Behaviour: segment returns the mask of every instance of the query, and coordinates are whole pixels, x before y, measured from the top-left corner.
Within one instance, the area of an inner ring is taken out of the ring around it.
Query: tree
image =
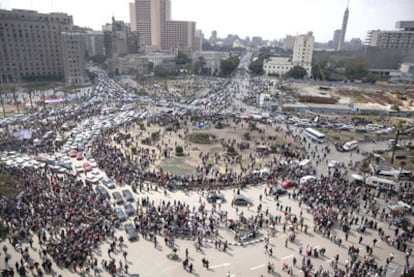
[[[206,62],[204,58],[205,57],[200,56],[197,61],[193,64],[193,71],[195,74],[202,75],[206,75],[208,71],[206,67]]]
[[[16,106],[18,114],[20,114],[20,109],[19,104],[20,104],[17,99],[17,93],[16,95],[17,89],[14,87],[12,87],[11,90],[13,97],[15,106]]]
[[[259,59],[256,60],[251,62],[249,65],[248,69],[254,74],[258,75],[262,75],[263,73],[263,66],[264,60],[260,59]]]
[[[368,66],[366,60],[362,57],[354,57],[347,60],[346,59],[345,66],[345,74],[348,79],[353,80],[362,80],[368,73]]]
[[[191,60],[186,54],[180,51],[178,51],[177,56],[175,58],[175,62],[177,65],[181,65],[188,64]]]
[[[3,93],[4,90],[0,87],[0,103],[2,107],[3,113],[3,117],[6,117],[6,113],[4,104]]]
[[[159,77],[164,78],[170,76],[176,76],[178,75],[178,71],[174,67],[174,65],[166,64],[160,64],[154,67],[154,74]]]
[[[228,59],[220,61],[220,75],[224,77],[226,77],[230,75],[237,67],[239,64],[240,60],[239,60],[238,56],[232,56],[228,58]]]
[[[147,72],[149,72],[149,73],[153,71],[154,69],[154,63],[153,62],[149,62],[147,66]]]
[[[272,55],[271,50],[272,49],[268,47],[264,47],[260,49],[257,59],[253,61],[249,64],[249,69],[253,74],[262,75],[263,73],[263,66],[264,60],[268,59]]]
[[[104,64],[106,60],[106,56],[102,55],[97,55],[89,57],[90,60],[97,64],[101,64],[100,65]]]
[[[294,66],[293,68],[289,70],[286,74],[287,76],[296,79],[303,79],[307,74],[306,70],[303,67],[299,66]]]
[[[368,73],[363,80],[364,83],[375,84],[378,78],[377,77],[377,76],[371,73]]]
[[[31,108],[33,111],[33,102],[32,95],[33,91],[32,89],[28,89],[27,91],[29,98]]]

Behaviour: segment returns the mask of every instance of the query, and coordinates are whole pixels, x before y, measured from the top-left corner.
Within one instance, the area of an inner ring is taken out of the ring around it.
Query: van
[[[302,177],[300,180],[299,184],[302,185],[307,184],[313,182],[317,180],[317,177],[312,175],[309,175]]]

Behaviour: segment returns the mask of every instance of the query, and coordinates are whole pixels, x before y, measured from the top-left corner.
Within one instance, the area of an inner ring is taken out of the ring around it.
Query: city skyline
[[[205,38],[209,37],[212,30],[216,30],[219,38],[224,38],[229,34],[237,34],[240,38],[259,36],[267,40],[280,39],[288,35],[296,35],[312,31],[317,42],[326,42],[333,39],[333,31],[341,28],[343,14],[347,4],[347,0],[317,0],[313,1],[303,0],[282,1],[256,0],[253,8],[250,1],[242,1],[228,0],[224,1],[214,0],[205,1],[185,0],[172,0],[172,20],[196,21],[196,28],[203,31]],[[104,24],[110,22],[112,15],[118,20],[130,22],[128,5],[133,0],[122,0],[102,3],[102,1],[93,0],[85,1],[74,0],[70,2],[58,0],[2,0],[0,9],[32,9],[41,12],[63,12],[73,16],[74,24],[100,30]],[[349,5],[350,13],[345,41],[355,38],[365,39],[367,31],[376,29],[391,30],[395,28],[395,22],[402,20],[413,20],[412,15],[414,8],[414,0],[399,0],[390,2],[385,0],[364,0],[360,1],[351,1]],[[98,7],[100,12],[90,12]]]

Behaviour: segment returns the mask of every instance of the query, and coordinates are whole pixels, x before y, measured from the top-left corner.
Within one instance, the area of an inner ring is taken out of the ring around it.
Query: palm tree
[[[33,105],[32,96],[33,90],[32,88],[28,88],[27,93],[28,93],[31,109],[32,111],[33,109]]]
[[[0,87],[0,103],[2,107],[3,113],[3,117],[6,117],[6,113],[4,104],[3,93],[4,90]]]
[[[14,103],[17,109],[18,114],[20,114],[20,109],[19,104],[17,100],[17,93],[16,95],[17,90],[16,87],[12,87],[11,90],[11,91],[13,95]]]

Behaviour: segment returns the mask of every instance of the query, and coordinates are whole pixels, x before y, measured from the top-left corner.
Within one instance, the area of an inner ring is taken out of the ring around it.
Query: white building
[[[295,36],[287,35],[285,39],[283,41],[283,48],[286,50],[293,50],[295,41]]]
[[[310,32],[307,34],[296,36],[293,52],[293,57],[292,62],[295,67],[295,65],[303,67],[307,72],[308,76],[311,76],[312,61],[314,45],[314,38],[312,32]]]
[[[306,70],[308,77],[311,75],[312,61],[314,45],[314,38],[312,32],[307,33],[309,34],[300,35],[296,36],[294,41],[293,52],[293,57],[272,57],[266,60],[263,65],[263,69],[266,75],[284,75],[291,69],[295,66],[301,66]]]
[[[368,32],[368,35],[365,44],[369,46],[383,48],[414,49],[414,21],[400,21],[396,23],[396,28],[400,30],[391,31],[375,30]]]
[[[218,51],[194,51],[192,56],[193,62],[197,61],[201,56],[205,62],[205,66],[211,70],[211,72],[218,71],[219,71],[220,67],[220,62],[221,60],[225,60],[231,56],[228,52]]]
[[[174,60],[176,56],[174,54],[166,53],[158,52],[160,53],[154,52],[152,53],[150,53],[144,56],[143,57],[143,58],[147,58],[149,62],[153,63],[154,67],[164,62],[164,61],[173,60]]]
[[[265,60],[263,65],[263,69],[266,75],[276,75],[281,76],[285,74],[291,69],[293,68],[292,59],[289,57],[270,57],[269,59]]]

